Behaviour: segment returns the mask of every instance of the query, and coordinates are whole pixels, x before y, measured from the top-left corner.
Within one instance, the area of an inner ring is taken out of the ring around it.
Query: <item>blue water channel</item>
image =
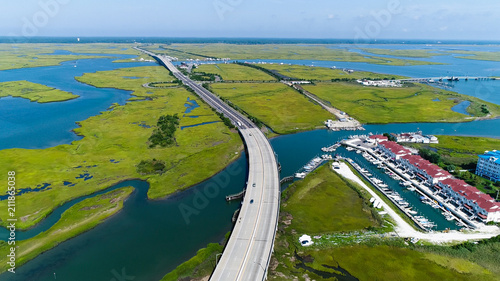
[[[31,102],[27,99],[10,97],[0,98],[0,149],[15,148],[45,148],[68,143],[81,138],[70,131],[77,127],[76,121],[81,121],[108,109],[112,103],[117,103],[123,105],[130,97],[131,92],[122,90],[107,88],[97,88],[77,81],[74,77],[83,75],[84,73],[111,70],[122,68],[155,65],[155,63],[148,62],[122,63],[113,63],[114,60],[135,57],[131,55],[111,55],[115,58],[87,59],[64,62],[57,66],[53,66],[6,70],[0,71],[0,82],[24,80],[45,85],[81,96],[69,101],[49,103],[43,103]]]
[[[55,271],[59,280],[83,281],[98,277],[103,280],[111,279],[113,270],[119,271],[124,268],[139,280],[158,280],[177,265],[193,256],[197,249],[204,247],[207,243],[220,241],[225,233],[231,229],[231,216],[240,203],[225,204],[225,196],[240,191],[245,185],[247,170],[246,156],[244,155],[219,174],[205,182],[166,200],[154,201],[147,200],[146,194],[148,186],[144,181],[127,181],[102,192],[109,191],[122,186],[134,186],[137,190],[125,204],[122,211],[94,229],[66,242],[43,254],[19,268],[15,276],[8,274],[0,275],[0,280],[52,280]],[[292,175],[313,157],[322,154],[320,149],[346,137],[353,133],[344,131],[336,132],[325,130],[317,130],[290,135],[281,136],[270,140],[282,166],[281,177]],[[472,135],[476,132],[470,129],[483,127],[473,122],[460,124],[453,129],[454,124],[439,123],[435,124],[408,124],[368,125],[363,133],[399,132],[420,129],[425,135],[430,133]],[[455,228],[454,224],[447,221],[435,210],[428,206],[417,203],[418,198],[413,192],[398,192],[422,214],[440,225],[437,229]],[[79,200],[66,204],[33,229],[25,233],[18,232],[18,237],[26,238],[48,228],[57,221],[63,211]],[[196,214],[190,217],[187,224],[181,208],[194,208]],[[382,174],[378,176],[396,190],[400,188],[395,181]],[[339,153],[351,156],[362,165],[365,160],[357,154],[349,155],[347,151],[339,148]],[[491,135],[500,139],[500,125],[490,131]],[[375,172],[376,168],[370,168]]]
[[[5,273],[0,276],[0,280],[35,280],[39,281],[60,280],[82,281],[91,280],[111,280],[123,271],[136,280],[158,280],[182,262],[192,257],[197,251],[208,243],[222,241],[224,234],[232,228],[231,217],[240,203],[225,203],[225,195],[239,192],[244,187],[248,170],[246,155],[243,156],[214,177],[165,200],[151,201],[147,199],[148,184],[142,181],[132,180],[108,188],[100,193],[124,186],[133,186],[136,190],[125,203],[123,210],[92,230],[59,245],[17,269],[15,275]],[[124,103],[130,93],[112,89],[99,89],[73,81],[73,77],[88,72],[135,66],[139,64],[113,64],[110,59],[79,60],[76,68],[71,61],[59,66],[7,71],[0,71],[8,76],[0,75],[0,81],[27,80],[75,93],[83,97],[71,101],[39,105],[22,99],[0,98],[0,129],[0,149],[15,147],[48,147],[78,139],[69,130],[75,127],[74,121],[82,120],[108,108],[112,102]],[[324,130],[317,130],[308,132],[282,136],[272,139],[271,143],[282,166],[281,177],[292,175],[313,157],[322,154],[320,149],[348,136],[353,132],[335,132]],[[422,130],[426,134],[482,136],[500,138],[500,119],[462,123],[437,123],[366,125],[363,134]],[[426,67],[391,67],[354,63],[355,67],[343,66],[368,71],[394,73],[416,77],[435,76],[431,72],[426,74]],[[57,221],[63,211],[83,198],[79,198],[60,207],[33,229],[23,233],[18,231],[19,239],[30,237],[47,229]],[[480,88],[483,81],[468,81],[466,86],[459,86],[461,82],[456,82],[456,88],[462,93],[472,95],[471,88]],[[491,67],[498,76],[498,63],[483,62],[486,70]],[[427,217],[441,225],[440,229],[447,226],[433,217],[429,210]],[[40,108],[37,117],[31,116],[40,107],[53,105],[52,111]],[[338,62],[320,62],[325,66],[342,65]],[[310,65],[312,61],[292,61],[298,64]],[[498,86],[493,83],[483,87],[495,90]],[[53,75],[45,76],[43,70],[52,71]],[[45,125],[49,133],[36,128]],[[17,115],[21,115],[18,127],[15,123]],[[186,210],[193,211],[192,215],[186,217]],[[496,96],[492,94],[487,97],[496,101]],[[413,196],[408,192],[400,192],[401,195]],[[473,65],[478,61],[463,60]],[[80,115],[74,114],[71,110],[81,111]],[[392,179],[386,179],[380,176],[390,185]],[[443,69],[436,69],[435,73],[441,73]],[[418,211],[428,212],[419,206]],[[338,153],[348,153],[340,148]],[[361,164],[364,159],[357,155]],[[68,106],[78,102],[83,102],[78,105]],[[484,71],[474,75],[485,75]],[[67,75],[59,72],[72,72]]]
[[[181,263],[195,255],[198,250],[210,242],[221,242],[232,226],[231,219],[234,212],[240,205],[239,201],[226,203],[225,196],[239,192],[244,185],[247,177],[247,159],[245,154],[212,178],[189,189],[163,200],[152,201],[147,199],[148,184],[144,181],[132,180],[124,182],[97,193],[101,194],[120,187],[133,186],[136,190],[124,204],[123,210],[92,230],[63,243],[16,269],[16,274],[6,273],[0,275],[0,280],[45,281],[54,280],[54,272],[58,280],[84,281],[93,280],[113,280],[115,272],[120,273],[125,270],[128,276],[135,276],[134,280],[157,281]],[[64,209],[81,200],[77,199],[60,207],[41,224],[36,227],[37,231],[48,228],[48,224],[56,222]],[[22,233],[18,232],[16,236],[21,237]]]

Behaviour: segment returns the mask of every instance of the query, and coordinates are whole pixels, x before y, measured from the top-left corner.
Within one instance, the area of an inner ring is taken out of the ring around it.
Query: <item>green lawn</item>
[[[430,58],[436,56],[444,55],[446,54],[440,53],[436,53],[435,50],[414,49],[410,50],[400,49],[386,49],[368,48],[364,48],[363,51],[366,52],[378,55],[388,55],[401,57],[422,58]]]
[[[211,84],[211,89],[217,94],[239,107],[250,115],[257,118],[268,126],[276,133],[283,134],[312,129],[323,126],[324,121],[334,117],[318,105],[312,103],[304,96],[284,84],[278,83],[222,83],[220,84]]]
[[[451,108],[460,102],[467,100],[473,102],[467,110],[474,116],[485,116],[479,109],[482,104],[486,104],[491,115],[487,117],[497,117],[500,113],[500,106],[483,101],[477,98],[420,84],[399,88],[366,87],[356,83],[318,83],[314,85],[303,85],[304,89],[331,103],[335,107],[346,112],[351,116],[363,123],[395,123],[418,122],[460,122],[473,120],[475,118],[452,111]],[[439,101],[432,100],[439,99]]]
[[[287,188],[285,196],[290,196],[282,204],[282,211],[290,214],[293,218],[290,227],[295,230],[300,234],[316,234],[343,231],[347,231],[360,230],[369,227],[374,227],[378,225],[376,219],[372,217],[371,209],[363,200],[355,190],[351,189],[343,179],[336,173],[332,171],[329,165],[325,164],[302,180],[295,183],[291,186]]]
[[[172,147],[149,149],[148,141],[160,116],[170,114],[179,114],[181,127],[211,121],[220,121],[219,117],[203,102],[183,88],[161,89],[148,89],[141,86],[144,81],[168,81],[172,78],[164,67],[142,67],[88,74],[78,79],[102,87],[114,87],[133,91],[142,101],[130,102],[123,106],[114,105],[112,110],[79,122],[81,127],[74,130],[85,138],[68,145],[62,145],[45,149],[9,149],[0,151],[0,174],[13,170],[18,176],[17,188],[33,188],[44,183],[50,184],[51,189],[40,192],[26,193],[17,197],[17,203],[22,207],[16,212],[20,219],[17,227],[24,228],[34,225],[59,205],[72,199],[101,190],[126,179],[139,178],[147,180],[150,184],[149,197],[154,198],[164,197],[179,190],[185,189],[214,175],[239,156],[236,152],[242,150],[242,142],[237,132],[231,131],[220,122],[184,129],[180,128],[175,132],[176,145]],[[135,168],[142,160],[158,159],[165,162],[166,170],[163,174],[140,175]],[[190,115],[200,115],[196,118],[184,117],[185,105],[188,98],[197,102],[201,107],[194,109]],[[0,217],[4,226],[7,216],[7,201],[0,201]],[[93,178],[85,180],[79,176],[87,173]],[[148,77],[141,79],[132,79],[122,78],[127,76]],[[64,186],[63,181],[75,183],[74,187]]]
[[[224,80],[237,81],[275,81],[275,78],[263,72],[253,68],[236,64],[202,64],[193,71],[198,72],[210,73],[218,75]]]
[[[33,238],[16,242],[16,266],[18,267],[42,253],[56,246],[61,243],[95,227],[109,217],[121,210],[123,206],[123,201],[135,190],[131,187],[124,187],[92,198],[86,199],[76,204],[67,210],[61,215],[61,219],[48,230],[39,234]],[[8,259],[6,255],[10,253],[10,247],[5,241],[0,241],[0,272],[6,271],[9,267],[7,264]]]
[[[299,65],[277,64],[262,64],[258,66],[278,73],[285,76],[301,80],[309,80],[322,81],[336,79],[361,79],[365,78],[376,79],[403,79],[407,77],[397,75],[373,73],[372,72],[358,71],[351,73],[346,72],[341,69],[334,69],[322,67],[315,67]]]
[[[395,59],[390,59],[374,56],[367,56],[357,53],[348,51],[346,48],[330,48],[336,45],[318,45],[310,44],[305,46],[290,44],[257,44],[253,45],[235,44],[176,44],[168,45],[169,50],[164,52],[176,56],[181,50],[185,56],[187,52],[193,58],[200,58],[200,55],[219,58],[229,58],[238,60],[253,59],[300,60],[315,60],[338,61],[361,62],[389,65],[416,65],[439,64],[437,63],[413,60]]]
[[[30,100],[30,101],[42,103],[55,102],[70,100],[80,97],[71,93],[56,89],[43,85],[26,81],[12,81],[10,82],[4,82],[0,83],[0,98],[8,96],[25,98]]]

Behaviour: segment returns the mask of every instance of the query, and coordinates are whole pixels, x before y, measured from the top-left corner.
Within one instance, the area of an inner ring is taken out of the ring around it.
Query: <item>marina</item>
[[[395,206],[414,222],[419,228],[425,231],[432,231],[436,224],[432,222],[426,218],[422,216],[415,216],[418,212],[412,210],[412,207],[409,207],[409,203],[402,198],[399,193],[392,190],[388,188],[388,185],[381,180],[375,177],[371,177],[367,176],[368,171],[362,167],[350,158],[344,159],[365,178],[369,182],[388,198],[393,204]],[[375,204],[372,205],[376,208]]]
[[[421,204],[427,205],[431,208],[441,212],[437,215],[441,217],[441,221],[454,222],[455,226],[461,228],[479,228],[479,223],[470,221],[465,214],[460,214],[460,211],[449,204],[444,203],[430,190],[418,182],[416,180],[414,175],[410,175],[399,169],[393,164],[391,159],[379,151],[374,150],[366,145],[362,146],[357,146],[361,139],[350,138],[347,140],[342,142],[343,145],[354,147],[370,155],[372,161],[367,161],[372,164],[373,159],[383,162],[384,167],[383,170],[385,175],[398,182],[398,186],[405,189],[404,192],[409,192],[419,196],[419,200]],[[426,223],[421,223],[422,219],[418,219],[414,217],[416,214],[404,212],[415,221],[417,221],[425,227],[423,228],[429,230],[438,225],[425,220]],[[443,213],[450,214],[453,216],[453,220],[448,216],[444,216]],[[396,206],[400,207],[396,201],[395,203]]]
[[[303,178],[308,174],[313,171],[323,163],[328,160],[330,160],[334,158],[330,155],[326,154],[322,155],[321,156],[321,157],[316,156],[305,165],[297,172],[294,174],[296,178],[302,179]]]

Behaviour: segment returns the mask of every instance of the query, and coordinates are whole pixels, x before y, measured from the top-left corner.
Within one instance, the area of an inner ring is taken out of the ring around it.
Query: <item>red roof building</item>
[[[493,221],[500,222],[500,202],[497,202],[487,194],[483,193],[476,188],[459,179],[453,178],[451,174],[438,166],[424,159],[418,155],[413,155],[410,150],[392,141],[385,141],[377,146],[378,148],[414,172],[416,176],[430,184],[434,185],[436,190],[445,193],[454,198],[455,202],[486,221]]]

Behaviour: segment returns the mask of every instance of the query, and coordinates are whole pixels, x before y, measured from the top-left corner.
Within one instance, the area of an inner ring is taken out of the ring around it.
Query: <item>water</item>
[[[450,109],[452,110],[459,113],[466,115],[471,115],[467,112],[467,108],[470,106],[471,102],[469,101],[463,101],[461,102],[455,106],[454,106]]]
[[[15,148],[45,148],[68,143],[81,138],[70,131],[78,126],[74,122],[84,120],[108,109],[111,104],[116,103],[123,105],[130,97],[131,92],[122,90],[107,88],[97,88],[77,81],[73,78],[89,72],[112,70],[120,68],[154,65],[156,63],[113,63],[113,59],[89,59],[65,62],[57,66],[53,66],[19,69],[0,71],[0,82],[24,80],[45,85],[81,96],[69,101],[41,104],[22,98],[14,98],[10,97],[0,98],[0,149]],[[126,55],[112,55],[121,58],[129,58],[134,56]]]
[[[54,271],[61,280],[107,280],[113,277],[111,271],[126,268],[128,274],[137,276],[137,280],[158,280],[177,265],[193,256],[197,249],[204,247],[207,243],[220,241],[225,233],[231,229],[231,216],[240,203],[227,204],[224,199],[225,195],[239,192],[245,184],[247,167],[246,157],[243,156],[223,171],[218,176],[166,200],[150,201],[146,199],[147,184],[140,181],[131,181],[120,184],[120,186],[132,185],[138,190],[125,204],[122,212],[90,231],[66,242],[43,254],[19,268],[15,278],[6,274],[0,275],[1,280],[52,280]],[[291,135],[280,136],[271,140],[271,144],[278,155],[278,160],[282,166],[281,176],[285,177],[294,173],[316,155],[322,154],[321,148],[344,138],[353,133],[344,131],[336,132],[325,130],[317,130]],[[398,132],[421,129],[425,135],[431,133],[473,135],[477,126],[470,126],[468,122],[453,129],[453,124],[440,123],[430,124],[407,124],[369,125],[364,133]],[[180,205],[195,206],[194,200],[205,192],[212,193],[212,186],[226,177],[229,181],[213,199],[206,200],[207,206],[201,209],[199,214],[191,217],[190,223],[186,224],[179,210]],[[415,202],[419,199],[412,192],[399,192],[410,203],[416,206],[419,212],[438,224],[440,229],[447,227],[454,227],[433,209]],[[391,179],[387,179],[383,173],[381,178],[396,189],[401,188]],[[488,132],[500,139],[500,125]],[[355,155],[357,161],[363,163],[363,158]],[[240,171],[237,173],[229,173],[235,169]]]
[[[210,122],[205,122],[192,125],[186,126],[181,126],[180,129],[183,130],[187,128],[195,127],[204,125],[216,123],[220,122],[222,121],[212,121]]]
[[[186,103],[184,105],[186,108],[185,112],[183,113],[187,114],[191,113],[193,110],[199,107],[200,107],[196,101],[197,100],[190,100],[190,99],[188,96]]]
[[[214,177],[183,192],[164,200],[152,201],[147,199],[148,183],[136,180],[124,182],[105,191],[126,186],[133,186],[136,190],[125,203],[123,210],[92,230],[61,244],[17,269],[15,275],[8,273],[0,274],[0,280],[47,281],[54,280],[54,272],[57,276],[57,280],[86,281],[91,280],[111,280],[114,276],[113,271],[120,273],[124,269],[128,276],[134,276],[135,280],[148,281],[157,281],[181,263],[194,256],[197,250],[204,247],[210,242],[220,242],[232,227],[231,219],[234,212],[240,205],[239,201],[226,203],[225,196],[240,191],[245,184],[248,169],[246,155],[240,158]],[[197,214],[183,215],[181,207],[195,210]]]
[[[231,229],[231,216],[239,205],[238,201],[231,204],[225,203],[225,195],[239,192],[245,186],[247,165],[244,155],[217,176],[166,200],[148,201],[146,195],[148,184],[141,181],[129,181],[107,189],[130,185],[137,189],[126,202],[122,211],[94,229],[59,245],[17,269],[16,275],[8,274],[0,275],[0,280],[53,280],[56,272],[58,280],[111,280],[124,270],[128,276],[134,276],[136,280],[159,280],[163,275],[194,255],[198,249],[204,247],[208,243],[221,241],[225,233]],[[69,131],[75,127],[75,121],[84,119],[106,109],[113,102],[123,103],[131,96],[128,92],[111,89],[99,89],[73,81],[73,77],[88,72],[134,66],[155,65],[151,63],[112,64],[110,59],[92,59],[75,62],[67,62],[59,66],[7,71],[0,71],[0,81],[7,81],[27,79],[32,82],[44,84],[83,96],[71,101],[48,104],[39,104],[16,98],[0,98],[0,150],[11,147],[42,148],[70,142],[78,138]],[[455,65],[433,66],[384,66],[356,63],[308,61],[279,61],[300,64],[344,67],[375,72],[394,73],[415,77],[454,75],[500,76],[498,63],[456,59],[452,56],[434,57],[447,60]],[[292,175],[312,158],[322,153],[320,149],[354,133],[322,130],[307,132],[274,138],[271,143],[282,166],[282,177]],[[425,123],[374,125],[366,125],[367,133],[399,132],[421,130],[426,134],[482,136],[500,138],[500,119],[462,123]],[[452,83],[454,90],[500,104],[498,81],[461,81]],[[18,237],[26,238],[47,229],[57,221],[64,208],[69,208],[75,201],[57,209],[52,215],[27,233],[18,232]],[[441,230],[448,222],[439,221],[439,215],[434,214],[424,206],[416,208],[438,224]],[[186,206],[197,212],[187,223],[180,210]],[[189,99],[186,103],[186,114],[197,106]],[[407,201],[413,203],[412,193],[400,191],[401,196],[407,196]],[[389,184],[396,184],[392,180],[379,176]],[[338,153],[346,153],[342,148]],[[360,162],[365,160],[357,156]]]
[[[443,230],[447,228],[452,229],[459,229],[455,222],[446,220],[439,209],[434,209],[429,205],[421,203],[420,196],[417,192],[411,192],[399,185],[399,181],[393,179],[384,173],[382,169],[377,169],[375,165],[372,164],[359,154],[358,154],[353,151],[349,152],[343,148],[338,148],[338,154],[352,159],[362,167],[368,170],[377,178],[385,182],[391,190],[398,192],[400,196],[406,201],[413,210],[418,211],[418,215],[426,217],[431,221],[437,224],[437,227],[433,228],[433,230]]]

